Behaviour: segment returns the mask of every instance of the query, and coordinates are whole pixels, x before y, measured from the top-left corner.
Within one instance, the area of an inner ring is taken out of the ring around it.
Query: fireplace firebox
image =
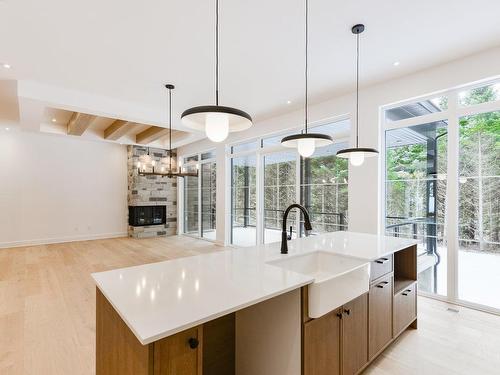
[[[157,225],[166,223],[166,206],[129,206],[129,225],[134,226],[138,226]]]

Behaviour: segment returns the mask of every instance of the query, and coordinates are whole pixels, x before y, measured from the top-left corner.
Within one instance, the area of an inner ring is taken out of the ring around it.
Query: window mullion
[[[458,101],[458,96],[456,92],[449,95],[449,108],[450,116],[448,120],[448,146],[447,169],[446,211],[447,218],[446,223],[447,265],[447,296],[449,300],[456,300],[458,295],[458,251],[459,247],[458,240],[459,208],[459,184],[458,180],[459,160],[459,119],[457,111]]]

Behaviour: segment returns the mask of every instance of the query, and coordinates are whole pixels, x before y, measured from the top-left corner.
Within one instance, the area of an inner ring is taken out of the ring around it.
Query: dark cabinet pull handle
[[[190,338],[188,341],[189,347],[192,349],[196,349],[199,345],[199,340],[195,338]]]
[[[379,264],[384,264],[388,262],[390,260],[387,258],[381,258],[375,261],[375,262]]]
[[[385,281],[383,282],[382,282],[376,285],[377,288],[383,288],[388,284],[390,283],[386,281]]]
[[[342,313],[338,313],[336,314],[339,319],[342,319]]]
[[[405,290],[402,294],[404,296],[406,296],[411,292],[413,291],[410,289]]]
[[[351,311],[350,309],[344,309],[344,313],[347,313],[345,314],[350,315]]]

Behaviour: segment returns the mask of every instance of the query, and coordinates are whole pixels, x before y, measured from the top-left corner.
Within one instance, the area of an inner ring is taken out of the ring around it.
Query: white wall
[[[3,128],[0,132],[0,247],[5,247],[76,240],[123,236],[127,235],[127,158],[126,147],[117,144],[82,140],[77,137],[59,136],[36,133],[13,131],[7,132]]]
[[[380,148],[382,133],[380,126],[380,107],[400,101],[495,77],[500,76],[500,48],[494,48],[487,51],[431,68],[400,78],[365,88],[360,91],[360,146]],[[382,204],[381,163],[380,158],[367,159],[361,167],[349,167],[349,230],[379,234],[383,208]],[[256,122],[252,128],[244,132],[232,134],[225,143],[228,144],[302,125],[303,117],[302,109],[279,116]],[[314,122],[351,113],[355,110],[354,93],[334,98],[310,106],[310,120]],[[230,207],[227,199],[217,199],[217,240],[224,243],[223,233],[230,215]],[[205,149],[214,148],[214,144],[207,140],[204,140],[179,148],[179,155],[185,155]],[[217,144],[217,173],[227,174],[224,158],[225,145]],[[227,181],[222,188],[217,187],[218,198],[222,189],[227,196],[230,192]],[[354,127],[352,127],[351,143],[354,139]],[[218,176],[217,183],[221,182]]]

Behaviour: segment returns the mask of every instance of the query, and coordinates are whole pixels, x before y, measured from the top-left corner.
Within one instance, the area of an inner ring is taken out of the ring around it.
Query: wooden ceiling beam
[[[148,144],[157,140],[169,134],[169,129],[167,128],[158,127],[154,126],[151,126],[145,130],[140,133],[136,135],[136,143],[139,144]]]
[[[113,140],[115,141],[124,136],[131,130],[132,126],[131,126],[133,123],[123,120],[116,120],[104,130],[104,139],[109,140]]]
[[[76,112],[74,112],[67,124],[67,135],[81,136],[89,127],[96,118],[97,117],[92,115]]]

